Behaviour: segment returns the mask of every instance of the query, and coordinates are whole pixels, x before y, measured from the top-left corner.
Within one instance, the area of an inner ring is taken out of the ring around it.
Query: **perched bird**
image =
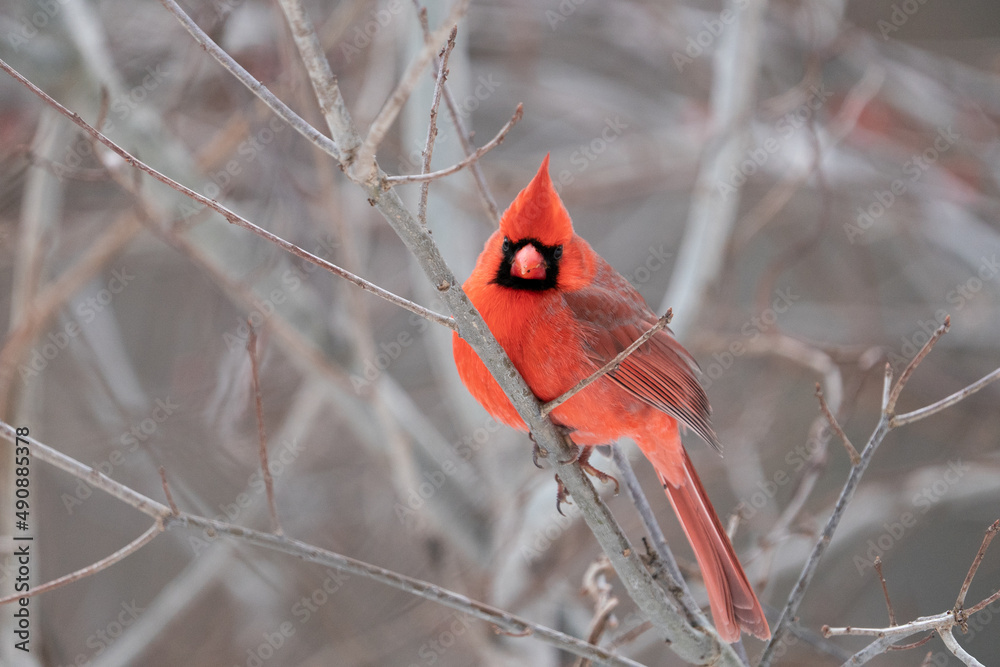
[[[505,211],[498,229],[488,240],[464,289],[534,394],[542,401],[552,401],[603,366],[658,320],[637,291],[574,231],[571,220],[548,175],[548,155],[534,178]],[[680,439],[678,421],[719,450],[719,442],[709,422],[710,409],[706,394],[697,379],[698,368],[692,357],[667,331],[662,329],[618,366],[555,409],[550,416],[581,449],[581,460],[588,471],[594,471],[587,461],[591,447],[630,436],[652,464],[690,542],[702,572],[712,612],[720,636],[729,643],[738,640],[741,629],[765,640],[770,634],[766,618]],[[455,334],[453,352],[459,374],[466,387],[494,418],[516,429],[527,430],[526,425],[473,349]]]

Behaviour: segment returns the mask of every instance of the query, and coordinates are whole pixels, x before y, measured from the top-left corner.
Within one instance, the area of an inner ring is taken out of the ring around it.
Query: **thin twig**
[[[852,466],[856,466],[860,461],[860,456],[855,448],[848,438],[827,404],[821,387],[820,383],[816,383],[816,395],[819,401],[820,408],[832,428],[840,437],[851,461]]]
[[[957,613],[963,609],[967,592],[991,542],[1000,530],[1000,518],[987,529],[983,541],[969,570],[961,588],[954,607]]]
[[[504,125],[493,139],[470,155],[450,167],[433,172],[417,174],[390,176],[386,176],[383,180],[386,188],[395,185],[417,182],[425,183],[457,172],[474,163],[491,150],[502,143],[506,136],[513,127],[523,116],[523,104],[519,103],[510,120]]]
[[[979,665],[975,658],[964,651],[951,634],[955,627],[965,628],[968,618],[1000,599],[1000,590],[966,611],[962,609],[969,585],[990,543],[1000,527],[999,519],[988,528],[953,609],[936,615],[918,618],[902,625],[896,624],[882,571],[880,558],[876,558],[875,567],[882,582],[889,610],[890,628],[836,627],[824,626],[822,632],[825,637],[842,636],[873,636],[878,638],[849,659],[843,666],[863,665],[876,656],[889,651],[911,650],[923,645],[936,633],[940,636],[949,650],[967,665]],[[896,643],[903,639],[922,632],[931,632],[928,636],[908,644]]]
[[[70,111],[45,93],[2,60],[0,60],[0,67],[47,103],[52,106],[97,140],[121,157],[131,166],[142,171],[175,190],[198,202],[215,210],[229,222],[245,229],[279,246],[300,258],[327,270],[367,291],[436,323],[454,329],[455,325],[453,319],[425,308],[378,286],[344,269],[310,253],[296,245],[258,226],[217,202],[202,195],[163,174],[132,155],[86,122],[77,114]]]
[[[888,647],[888,651],[905,651],[915,649],[927,643],[935,636],[936,632],[931,631],[926,636],[921,639],[911,643],[902,645],[898,644],[894,644]]]
[[[992,595],[965,611],[969,617],[970,616],[999,600],[1000,600],[1000,589]]]
[[[893,372],[890,364],[887,361],[884,368],[883,387],[881,405],[881,410],[883,414],[888,414],[888,404],[892,386]]]
[[[883,406],[878,423],[861,453],[861,461],[852,468],[838,499],[797,580],[792,589],[778,622],[772,628],[772,636],[761,657],[758,667],[768,667],[787,629],[787,624],[796,616],[804,595],[816,572],[821,559],[832,540],[833,535],[854,495],[861,480],[876,451],[892,428],[892,408],[898,395],[897,391],[894,399],[889,389],[892,377],[891,369],[887,363],[883,393]],[[906,369],[907,378],[913,372],[936,341],[947,329],[948,322],[947,317],[945,323],[925,345]],[[900,391],[905,382],[902,376],[896,386]]]
[[[873,564],[880,580],[887,607],[890,625],[893,626],[897,625],[894,611],[887,587],[887,583],[883,573],[883,565],[880,557],[876,556]]]
[[[546,403],[541,406],[541,413],[543,417],[548,415],[555,409],[591,384],[605,375],[616,370],[625,359],[645,343],[654,335],[665,327],[672,320],[672,309],[668,308],[665,314],[658,319],[649,329],[610,361],[592,374],[578,383],[568,391],[555,399]]]
[[[467,130],[463,119],[449,85],[445,84],[443,91],[444,98],[463,151],[466,156],[470,156],[475,152],[472,143],[473,133]],[[493,223],[499,223],[499,208],[488,186],[479,162],[471,162],[470,169],[486,211]],[[426,9],[420,5],[419,0],[413,0],[414,4],[417,9],[425,40],[429,40],[431,35],[427,17]]]
[[[436,75],[431,107],[426,141],[422,156],[421,174],[429,174],[436,137],[438,133],[437,120],[439,106],[441,99],[442,91],[448,75],[448,59],[454,47],[458,29],[456,25],[452,30],[447,43],[442,52]],[[430,182],[426,181],[421,184],[417,215],[418,220],[426,227],[427,221],[426,216]]]
[[[257,332],[249,318],[247,324],[249,332],[247,343],[247,349],[251,364],[252,386],[255,399],[255,408],[259,440],[259,458],[265,485],[267,500],[272,521],[273,531],[276,535],[284,535],[278,517],[274,495],[273,480],[268,463],[266,431],[263,412],[262,395],[259,378],[259,366],[257,352]]]
[[[201,529],[215,535],[224,535],[238,541],[294,556],[300,559],[380,582],[391,587],[446,606],[487,622],[510,634],[531,635],[561,650],[619,667],[642,667],[639,663],[583,641],[427,582],[417,579],[280,535],[252,530],[241,526],[182,512],[175,516],[170,508],[118,482],[30,437],[20,437],[22,445],[26,439],[35,459],[52,465],[119,499],[158,521],[143,536],[126,547],[133,551],[160,532],[175,525]],[[0,436],[13,444],[18,439],[15,428],[0,420]],[[7,603],[25,595],[20,594],[1,600]],[[105,563],[109,557],[84,569]],[[43,592],[39,586],[31,594]]]
[[[114,553],[81,569],[25,591],[0,598],[0,605],[6,604],[22,598],[32,597],[52,590],[95,574],[111,566],[137,551],[150,542],[164,530],[164,525],[158,520],[140,536]]]
[[[923,408],[900,415],[894,415],[891,420],[891,425],[895,427],[900,426],[928,417],[957,403],[972,394],[977,392],[996,380],[1000,379],[1000,367],[974,383],[962,389],[943,399]]]
[[[903,388],[916,368],[931,350],[935,344],[950,328],[950,316],[946,316],[942,325],[935,331],[917,354],[906,367],[898,379],[889,396],[886,409],[890,414],[894,413],[896,403]]]
[[[361,145],[355,163],[346,165],[356,178],[363,181],[368,180],[377,173],[377,165],[375,159],[376,151],[415,87],[424,69],[431,61],[442,46],[448,36],[467,10],[469,0],[456,0],[443,24],[426,39],[422,49],[411,62],[392,94],[372,122],[368,132]]]
[[[177,516],[180,512],[175,502],[166,477],[166,470],[164,466],[159,466],[158,470],[161,480],[162,487],[169,506],[173,515]]]

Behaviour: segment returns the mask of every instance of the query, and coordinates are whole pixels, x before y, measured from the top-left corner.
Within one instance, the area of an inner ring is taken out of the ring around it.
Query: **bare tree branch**
[[[820,408],[831,427],[840,437],[851,461],[852,466],[856,466],[860,461],[860,457],[857,451],[841,427],[827,404],[821,388],[820,384],[816,382],[816,395],[820,404]]]
[[[265,485],[266,495],[274,533],[279,536],[284,534],[278,517],[274,494],[274,483],[268,462],[266,429],[264,420],[262,392],[260,386],[257,347],[258,336],[252,323],[249,319],[247,323],[248,331],[247,349],[251,364],[251,375],[259,444],[259,460]]]
[[[343,129],[350,126],[349,115],[339,95],[339,89],[335,86],[323,90],[335,97],[329,111],[335,112],[338,124],[342,118],[345,122],[336,135],[341,139],[339,144],[322,134],[294,112],[209,38],[201,29],[174,0],[160,0],[164,6],[202,46],[213,57],[291,127],[316,146],[342,163],[351,161],[355,154],[358,142],[356,133],[353,141],[344,141],[350,134]]]
[[[221,214],[228,222],[248,230],[290,252],[297,257],[321,267],[386,300],[434,322],[453,329],[455,325],[451,318],[434,312],[397,295],[343,269],[258,226],[214,200],[207,198],[163,174],[135,157],[87,123],[77,114],[67,109],[0,59],[0,67],[43,100],[68,118],[95,139],[113,151],[134,168],[144,172],[173,189]]]
[[[458,29],[456,25],[452,30],[447,43],[441,54],[440,63],[436,65],[436,75],[428,126],[427,136],[422,156],[421,174],[429,174],[432,161],[434,145],[438,131],[437,121],[438,111],[442,93],[449,71],[447,66],[450,55],[454,47]],[[417,215],[419,221],[426,226],[427,201],[429,193],[429,180],[421,184]],[[426,13],[425,9],[422,17],[426,20]]]
[[[660,566],[664,569],[665,585],[678,602],[694,625],[708,623],[689,590],[660,526],[656,520],[651,506],[641,487],[633,469],[621,445],[612,445],[613,460],[620,473],[622,483],[637,510],[650,537]]]
[[[451,87],[446,83],[443,88],[444,99],[464,153],[470,157],[475,151],[472,142],[472,133],[466,127],[458,106],[451,91]],[[497,224],[500,216],[498,206],[486,182],[485,177],[478,162],[474,161],[469,165],[486,212],[492,221]],[[418,11],[418,17],[426,40],[429,40],[431,35],[427,19],[426,9],[421,6],[418,0],[413,0],[414,4]]]
[[[879,578],[886,603],[890,625],[895,627],[896,623],[895,614],[888,591],[886,579],[883,574],[883,565],[880,557],[876,556],[874,563],[873,562],[874,568]]]
[[[279,535],[252,530],[237,525],[182,512],[175,515],[171,508],[153,500],[31,437],[19,437],[21,442],[27,441],[33,458],[54,466],[113,496],[156,520],[155,524],[140,537],[115,554],[78,572],[34,589],[34,595],[98,571],[118,561],[150,541],[161,532],[174,526],[195,527],[242,542],[298,557],[302,560],[327,566],[379,582],[405,592],[433,601],[492,624],[505,633],[527,636],[532,635],[555,647],[586,658],[621,667],[642,667],[639,663],[583,641],[427,582]],[[13,444],[18,440],[15,428],[0,420],[0,436]],[[0,603],[12,602],[24,594],[0,599]]]
[[[896,382],[889,396],[888,403],[885,409],[890,413],[894,413],[897,400],[903,388],[916,368],[926,356],[942,335],[948,331],[950,327],[950,317],[946,316],[944,322],[934,333],[928,341],[924,344],[919,352],[907,365]]]
[[[351,164],[355,159],[361,140],[354,130],[350,115],[343,100],[336,77],[332,73],[313,25],[300,3],[279,0],[311,82],[322,113],[332,134],[340,139],[340,155],[329,153],[343,164]],[[295,116],[292,123],[290,119],[294,114],[274,97],[281,109],[268,105],[280,116],[312,142],[312,134],[322,136],[302,119]],[[224,51],[209,40],[202,43],[203,48],[212,50],[221,64],[246,84],[249,74],[239,72],[241,68]],[[193,29],[201,31],[172,0],[163,3],[198,40]],[[261,100],[269,101],[262,95]],[[267,91],[261,84],[262,91]]]
[[[833,535],[856,491],[862,477],[878,448],[893,427],[891,410],[900,391],[890,390],[892,375],[887,363],[883,396],[883,409],[880,414],[880,419],[862,452],[860,462],[853,467],[831,514],[817,540],[790,594],[778,622],[772,626],[772,637],[766,646],[758,667],[768,667],[778,646],[780,646],[790,620],[795,617],[807,589],[815,574],[821,559],[832,540]],[[948,329],[949,321],[946,317],[945,322],[925,344],[908,366],[905,375],[896,384],[897,389],[901,387],[930,350],[933,345]]]
[[[972,563],[961,588],[954,607],[956,614],[964,608],[965,599],[970,585],[981,563],[990,544],[1000,530],[1000,518],[987,529],[983,541]]]
[[[52,590],[98,573],[131,555],[150,542],[166,528],[159,519],[153,525],[137,538],[117,551],[102,559],[76,571],[32,588],[28,591],[14,594],[0,598],[0,605],[7,604],[22,598],[32,597]],[[0,428],[8,425],[0,423]]]
[[[445,42],[448,36],[467,10],[469,0],[456,0],[443,24],[426,39],[424,46],[407,68],[393,93],[373,121],[358,153],[356,162],[345,165],[358,181],[366,182],[376,175],[378,169],[375,160],[375,153],[418,81],[421,74]]]
[[[469,156],[450,167],[433,172],[409,175],[387,176],[383,179],[384,187],[415,182],[425,183],[455,173],[476,162],[489,151],[501,144],[506,136],[513,127],[523,116],[523,104],[519,103],[511,119],[506,123],[492,140],[483,146],[477,149]]]
[[[900,415],[893,415],[892,420],[892,426],[897,427],[928,417],[957,403],[972,394],[977,392],[996,380],[1000,379],[1000,367],[974,383],[933,404],[911,412]]]
[[[162,487],[169,506],[173,514],[176,515],[180,513],[179,509],[175,502],[166,477],[166,470],[164,466],[159,466],[158,470],[161,480]]]

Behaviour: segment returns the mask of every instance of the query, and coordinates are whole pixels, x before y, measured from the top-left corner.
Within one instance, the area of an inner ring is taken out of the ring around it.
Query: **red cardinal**
[[[549,179],[547,156],[533,179],[503,214],[499,230],[488,239],[464,290],[535,395],[543,402],[555,399],[600,368],[645,332],[657,319],[638,292],[573,231],[571,219]],[[705,392],[696,379],[697,363],[665,329],[659,332],[612,371],[552,411],[551,420],[567,429],[573,442],[582,447],[584,463],[591,446],[610,443],[624,436],[632,438],[656,470],[698,560],[719,634],[727,643],[738,640],[741,629],[765,640],[771,635],[766,618],[680,439],[678,420],[718,449],[720,444],[709,422],[710,409]],[[455,334],[452,349],[462,382],[492,416],[510,426],[525,431],[526,425],[472,348]]]

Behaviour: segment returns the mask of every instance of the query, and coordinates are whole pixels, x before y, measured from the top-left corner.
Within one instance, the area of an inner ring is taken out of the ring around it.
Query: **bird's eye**
[[[561,257],[563,253],[563,247],[564,246],[560,245],[555,248],[555,249],[553,253],[553,257],[556,259],[562,258]]]
[[[509,238],[504,237],[502,248],[502,252],[505,254],[509,253],[511,248],[511,244]]]

